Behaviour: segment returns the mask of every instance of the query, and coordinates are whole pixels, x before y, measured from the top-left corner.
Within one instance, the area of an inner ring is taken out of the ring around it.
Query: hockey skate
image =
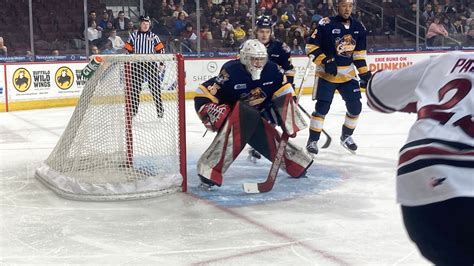
[[[353,154],[355,154],[358,147],[355,143],[351,136],[346,136],[342,135],[340,139],[342,141],[340,142],[343,147]]]
[[[317,145],[318,141],[314,141],[308,140],[308,142],[306,148],[307,152],[311,155],[313,156],[318,154],[319,150]]]
[[[250,148],[248,151],[248,155],[247,159],[252,162],[255,163],[256,163],[258,159],[261,159],[261,154],[254,149],[255,148]]]
[[[200,179],[201,183],[198,187],[202,190],[205,191],[212,191],[217,190],[217,187],[218,185],[212,181],[206,178],[201,175],[198,174],[198,175]]]

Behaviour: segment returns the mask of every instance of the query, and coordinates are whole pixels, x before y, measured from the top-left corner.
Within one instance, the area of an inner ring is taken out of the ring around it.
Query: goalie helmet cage
[[[186,191],[185,89],[184,59],[182,55],[159,54],[155,55],[103,55],[101,65],[86,83],[77,105],[65,130],[55,147],[49,156],[36,171],[36,178],[61,196],[70,199],[96,201],[125,200],[154,197],[162,194],[179,191]]]

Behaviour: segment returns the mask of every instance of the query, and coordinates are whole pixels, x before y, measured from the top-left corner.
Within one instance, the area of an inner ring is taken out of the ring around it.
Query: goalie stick
[[[289,139],[289,135],[285,132],[283,132],[278,147],[276,154],[269,173],[266,180],[261,183],[244,183],[243,188],[246,193],[256,194],[257,193],[263,193],[271,191],[273,187],[281,164],[284,157],[284,153]],[[295,104],[297,106],[302,93],[303,84],[315,56],[310,55],[309,60],[306,67],[303,78],[302,78],[296,98]]]
[[[328,133],[323,129],[322,128],[322,133],[324,134],[326,138],[326,142],[320,147],[323,149],[325,149],[329,147],[331,143],[332,139]],[[299,103],[298,106],[303,113],[311,120],[311,116]]]

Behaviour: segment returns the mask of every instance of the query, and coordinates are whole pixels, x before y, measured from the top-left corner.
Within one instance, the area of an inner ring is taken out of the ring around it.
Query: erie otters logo
[[[350,57],[352,56],[356,46],[356,41],[351,37],[353,36],[349,34],[345,34],[342,38],[336,38],[336,50],[338,55],[341,56],[346,57]]]
[[[13,77],[13,84],[15,89],[20,92],[24,92],[28,90],[30,88],[32,81],[31,75],[29,71],[27,69],[23,68],[19,68],[14,72]]]
[[[65,66],[63,66],[58,69],[55,74],[55,80],[56,84],[60,89],[65,90],[69,89],[73,84],[74,82],[74,75],[71,69]]]

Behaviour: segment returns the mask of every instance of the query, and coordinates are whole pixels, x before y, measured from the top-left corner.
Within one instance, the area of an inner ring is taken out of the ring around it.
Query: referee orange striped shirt
[[[124,47],[129,53],[138,54],[152,54],[165,53],[164,46],[157,35],[150,31],[144,32],[138,31],[131,34]]]

